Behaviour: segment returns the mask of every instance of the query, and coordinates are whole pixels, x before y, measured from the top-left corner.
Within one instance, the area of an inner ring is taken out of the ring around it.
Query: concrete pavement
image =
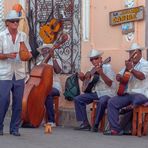
[[[60,126],[52,129],[52,134],[44,134],[44,128],[42,127],[36,129],[32,128],[22,128],[20,129],[21,137],[17,137],[10,135],[9,134],[9,121],[7,121],[6,123],[5,121],[4,135],[0,137],[0,148],[126,148],[147,148],[148,146],[148,136],[141,137],[141,138],[133,136],[106,136],[101,133],[94,133],[86,131],[76,131],[71,127],[64,127]]]

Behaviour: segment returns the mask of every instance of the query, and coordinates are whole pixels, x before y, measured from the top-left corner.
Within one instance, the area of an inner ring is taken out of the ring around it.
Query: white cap
[[[90,53],[89,54],[89,58],[92,58],[100,56],[104,53],[95,49],[91,49]]]
[[[139,50],[138,49],[140,50],[144,50],[144,47],[142,47],[137,43],[132,43],[131,47],[125,51],[127,51],[127,52],[135,50]]]
[[[5,18],[4,17],[3,21],[12,20],[18,19],[18,20],[23,18],[21,17],[19,17],[18,13],[14,10],[10,10],[7,14]]]

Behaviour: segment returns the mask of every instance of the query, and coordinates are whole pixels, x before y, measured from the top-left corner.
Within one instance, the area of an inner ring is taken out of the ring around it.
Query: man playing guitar
[[[117,74],[116,78],[118,82],[122,83],[124,81],[123,79],[125,72],[125,71],[130,73],[130,77],[128,83],[126,84],[126,88],[124,94],[120,93],[116,96],[112,98],[108,101],[108,108],[107,106],[108,112],[108,119],[110,124],[111,130],[105,131],[104,135],[121,135],[123,134],[123,130],[120,125],[119,122],[119,111],[124,107],[126,107],[130,105],[133,107],[144,103],[148,101],[147,97],[146,97],[148,94],[148,92],[145,91],[148,90],[147,82],[148,74],[148,63],[142,56],[142,50],[145,48],[140,47],[137,43],[133,43],[129,49],[126,51],[130,53],[129,54],[130,60],[126,61],[125,62],[125,68],[122,69],[120,73],[121,74]],[[136,51],[136,56],[132,56],[134,52],[135,53]]]
[[[93,102],[93,100],[98,100],[95,123],[92,128],[93,133],[94,132],[97,132],[99,123],[101,120],[104,114],[105,110],[107,106],[107,102],[110,97],[115,95],[115,85],[114,81],[115,75],[112,69],[110,64],[103,64],[102,66],[102,55],[103,53],[97,50],[93,49],[90,52],[89,57],[94,69],[96,70],[95,74],[97,74],[99,78],[97,82],[92,89],[92,91],[90,92],[85,92],[85,93],[75,97],[74,99],[76,115],[77,121],[78,121],[82,122],[80,126],[75,128],[77,130],[90,130],[91,128],[91,127],[88,121],[86,110],[86,105],[87,105]],[[78,74],[80,78],[83,82],[86,79],[92,79],[94,75],[91,75],[91,72],[89,71],[84,75],[82,72]]]

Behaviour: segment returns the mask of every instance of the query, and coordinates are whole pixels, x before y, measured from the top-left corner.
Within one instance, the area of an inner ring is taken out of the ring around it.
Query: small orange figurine
[[[47,134],[52,133],[52,129],[50,124],[48,123],[46,123],[45,126],[45,131],[44,129],[45,134]]]

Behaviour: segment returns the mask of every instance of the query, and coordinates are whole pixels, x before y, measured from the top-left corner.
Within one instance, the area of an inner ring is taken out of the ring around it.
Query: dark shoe
[[[95,127],[92,127],[91,131],[94,132],[98,132],[98,127],[94,126]]]
[[[132,135],[132,132],[130,131],[125,131],[124,129],[123,134],[124,135]]]
[[[22,135],[18,132],[10,132],[11,135],[16,136],[20,136]]]
[[[117,132],[119,131],[113,130],[107,130],[109,131],[105,131],[104,134],[105,135],[112,135],[117,136],[115,135],[119,136],[123,135],[123,131]]]
[[[0,136],[4,135],[3,134],[3,131],[1,129],[0,131]]]
[[[76,130],[77,130],[90,131],[91,127],[89,124],[87,125],[82,124],[78,127],[73,128]]]

